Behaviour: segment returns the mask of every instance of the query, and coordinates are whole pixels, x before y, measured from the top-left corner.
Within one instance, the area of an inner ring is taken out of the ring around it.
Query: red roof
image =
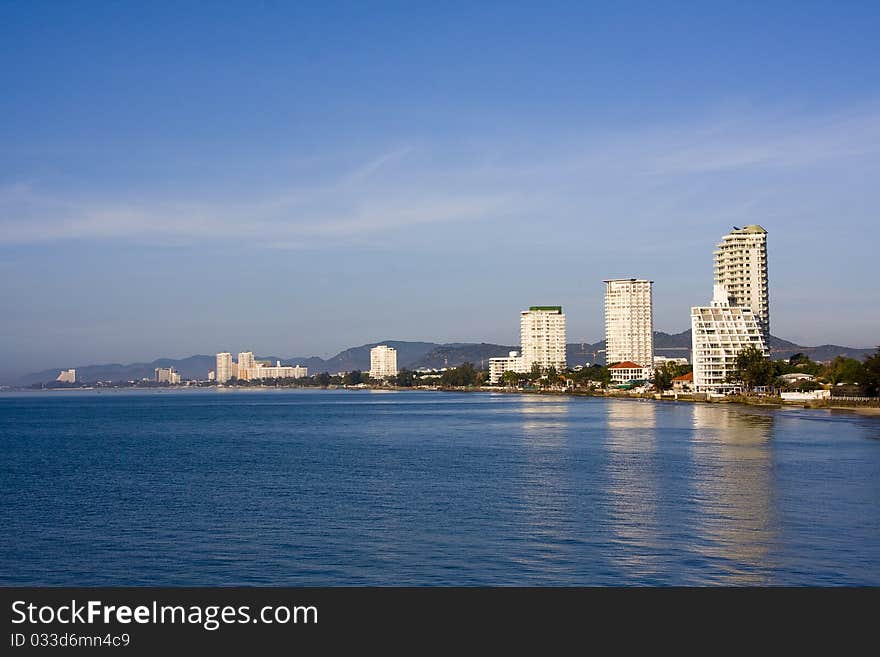
[[[610,365],[609,369],[641,369],[643,368],[639,365],[630,361],[625,361],[611,366]]]
[[[693,380],[693,372],[690,372],[683,375],[674,378],[673,381],[688,382],[694,381]]]

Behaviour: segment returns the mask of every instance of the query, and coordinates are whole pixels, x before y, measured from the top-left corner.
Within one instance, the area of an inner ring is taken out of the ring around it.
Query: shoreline
[[[190,390],[222,392],[284,390],[340,390],[349,391],[386,392],[421,391],[471,393],[543,395],[577,398],[591,398],[629,401],[668,402],[716,405],[721,404],[776,410],[793,409],[799,410],[836,411],[856,414],[865,417],[880,418],[880,404],[859,406],[834,406],[824,403],[767,401],[756,398],[752,401],[746,398],[738,397],[731,399],[695,399],[690,396],[681,396],[677,397],[648,395],[595,394],[583,391],[552,390],[478,387],[470,388],[372,386],[357,387],[335,386],[325,388],[308,386],[264,386],[230,387],[176,385],[163,387],[93,387],[71,388],[17,389],[0,390],[0,396],[4,393],[87,392],[176,392]]]

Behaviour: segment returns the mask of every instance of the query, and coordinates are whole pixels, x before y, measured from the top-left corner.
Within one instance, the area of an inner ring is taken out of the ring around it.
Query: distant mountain
[[[489,343],[454,343],[456,344],[438,345],[417,361],[407,365],[409,369],[454,367],[469,361],[479,367],[488,368],[488,358],[507,356],[511,350],[519,350],[519,347],[498,345]]]
[[[386,344],[398,350],[398,367],[407,369],[454,367],[467,361],[486,368],[489,358],[503,356],[520,347],[485,343],[453,343],[445,344],[388,340],[349,348],[327,360],[317,357],[293,357],[257,356],[258,360],[279,361],[288,364],[308,366],[310,373],[328,372],[332,373],[356,370],[367,371],[370,366],[369,349],[379,344]],[[160,358],[148,363],[89,365],[76,367],[78,381],[90,383],[98,381],[125,381],[152,378],[156,367],[174,367],[181,375],[181,379],[205,379],[209,370],[215,368],[215,356],[196,355],[181,359]],[[857,348],[826,344],[814,347],[802,346],[771,335],[770,345],[773,358],[784,359],[801,352],[818,361],[828,361],[839,355],[861,359],[875,351],[869,348]],[[665,356],[690,358],[691,330],[675,334],[655,332],[655,354]],[[569,367],[591,363],[605,364],[605,340],[594,343],[571,343],[567,345],[567,363]],[[54,381],[62,367],[26,375],[3,383],[20,386]]]
[[[377,345],[386,345],[397,350],[398,368],[406,367],[410,368],[426,354],[441,345],[428,342],[412,342],[392,340],[386,340],[367,344],[347,349],[320,364],[310,368],[310,372],[327,372],[331,373],[344,372],[355,370],[366,371],[370,369],[370,350]]]

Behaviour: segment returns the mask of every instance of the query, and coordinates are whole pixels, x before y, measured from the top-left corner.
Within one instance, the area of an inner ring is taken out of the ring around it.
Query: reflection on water
[[[570,401],[564,398],[523,395],[517,407],[521,420],[521,438],[523,450],[523,466],[517,488],[519,497],[515,505],[521,523],[527,534],[523,549],[511,559],[520,567],[534,573],[544,572],[563,581],[575,560],[570,553],[573,538],[572,527],[573,511],[572,504],[577,494],[571,476],[571,456],[567,448],[571,437],[568,413]]]
[[[0,584],[28,586],[173,585],[534,585],[673,584],[880,585],[880,442],[876,441],[880,419],[791,409],[767,412],[751,407],[533,395],[487,395],[419,392],[367,395],[350,391],[216,392],[0,395],[0,528]]]
[[[656,445],[656,403],[617,400],[607,405],[605,441],[609,498],[608,519],[615,543],[614,557],[616,565],[636,578],[650,578],[661,570],[657,556],[661,551],[658,511],[659,497],[655,457]]]
[[[695,404],[693,410],[692,456],[695,468],[693,481],[695,502],[699,506],[698,521],[695,530],[702,538],[696,544],[700,552],[710,559],[722,561],[721,567],[730,575],[722,581],[733,584],[760,584],[769,582],[769,574],[774,565],[771,561],[777,530],[775,514],[771,440],[774,418],[773,413],[747,412],[740,409],[715,407]]]
[[[563,445],[568,425],[568,412],[570,401],[565,398],[556,397],[550,398],[527,395],[522,395],[522,401],[519,407],[519,411],[522,416],[522,426],[526,439],[530,445],[559,446]]]

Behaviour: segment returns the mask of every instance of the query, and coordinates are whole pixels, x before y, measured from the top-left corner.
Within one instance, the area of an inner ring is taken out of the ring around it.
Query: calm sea
[[[842,413],[525,395],[347,391],[194,391],[13,393],[0,396],[0,585],[321,585],[880,584],[880,419]]]

